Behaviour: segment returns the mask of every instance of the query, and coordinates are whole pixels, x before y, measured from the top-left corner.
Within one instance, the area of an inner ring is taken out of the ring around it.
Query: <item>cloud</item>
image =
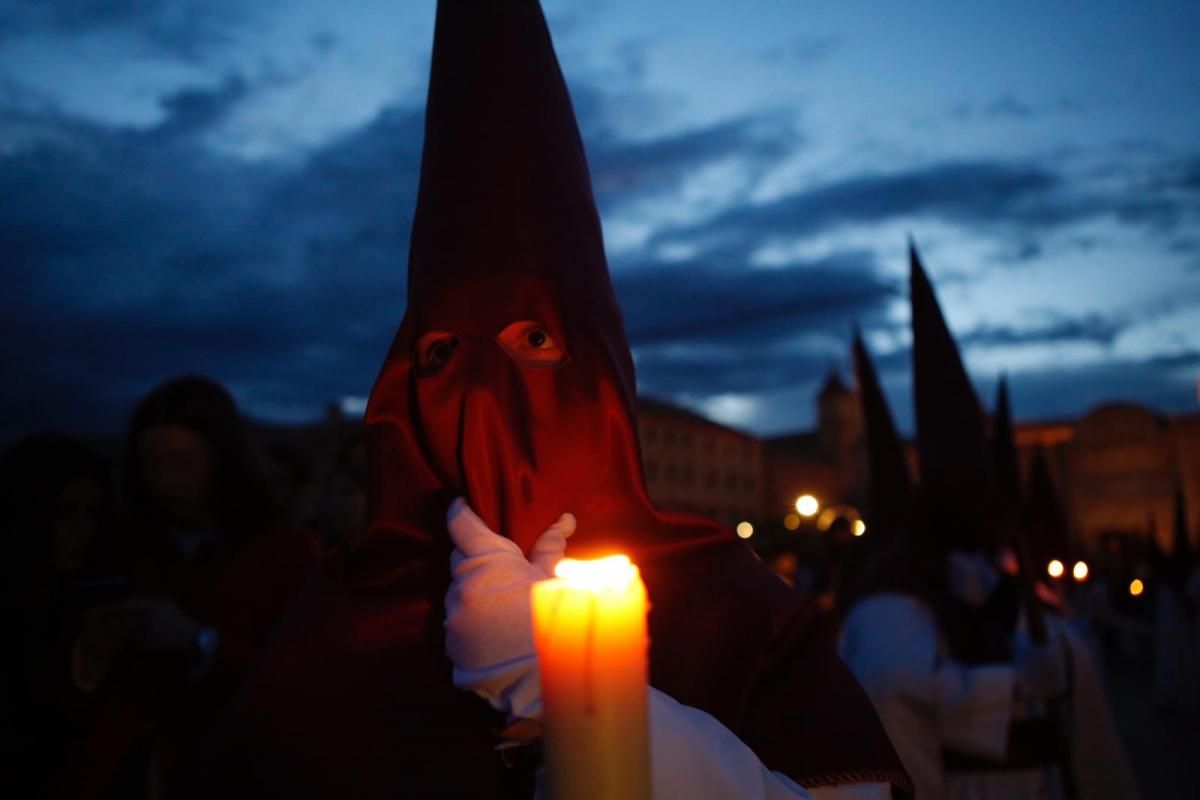
[[[1021,119],[1027,119],[1033,116],[1035,112],[1031,106],[1010,94],[1005,94],[988,104],[984,111],[985,115],[993,117],[1007,117]]]
[[[957,337],[960,345],[976,347],[1004,347],[1065,342],[1085,342],[1110,347],[1128,326],[1126,321],[1095,313],[1072,317],[1055,314],[1049,321],[1023,326],[1009,324],[1003,325],[985,324],[970,330]]]
[[[740,265],[717,265],[703,260],[642,267],[620,272],[615,282],[632,344],[647,345],[681,341],[749,344],[793,335],[799,330],[824,329],[831,325],[845,327],[853,317],[878,314],[886,303],[898,295],[898,290],[878,277],[872,257],[864,252],[847,252],[814,262],[799,262],[780,269],[755,269]],[[672,303],[663,303],[663,298],[672,298]]]
[[[844,40],[839,36],[811,34],[800,34],[781,44],[770,47],[763,51],[763,57],[768,63],[798,66],[808,66],[826,60],[844,46]]]
[[[255,5],[229,0],[58,0],[51,2],[17,1],[0,5],[0,42],[26,35],[46,34],[69,37],[99,33],[131,33],[156,48],[185,60],[196,60],[209,50],[229,44],[235,32],[251,18]]]
[[[652,237],[651,246],[687,245],[693,248],[743,249],[775,242],[791,242],[828,233],[844,226],[866,226],[904,219],[929,219],[956,225],[975,234],[1020,242],[1003,260],[1021,262],[1036,259],[1042,253],[1036,237],[1039,233],[1106,216],[1156,235],[1172,233],[1200,214],[1200,159],[1175,157],[1158,160],[1146,167],[1109,164],[1094,177],[1034,159],[1021,161],[979,159],[943,161],[887,173],[861,173],[796,191],[763,203],[739,202],[705,219],[660,230]]]
[[[720,121],[712,124],[671,133],[649,140],[629,140],[612,133],[595,135],[588,142],[589,165],[598,202],[604,211],[642,199],[675,191],[701,167],[732,159],[738,161],[745,173],[758,173],[784,159],[802,144],[802,137],[788,114],[759,114]]]
[[[0,206],[0,244],[7,256],[0,270],[8,290],[1,302],[5,374],[19,375],[20,388],[4,394],[2,433],[57,425],[111,429],[121,424],[138,395],[169,375],[192,370],[210,373],[234,387],[251,409],[306,408],[312,416],[329,400],[368,389],[403,310],[404,254],[413,207],[421,138],[420,113],[392,108],[353,134],[333,142],[299,167],[244,162],[207,151],[202,138],[247,92],[244,82],[234,77],[209,92],[193,91],[167,99],[167,119],[146,132],[48,117],[39,123],[63,134],[0,158],[0,192],[23,201]]]
[[[789,194],[770,202],[736,207],[693,225],[678,227],[660,234],[659,240],[696,240],[711,245],[732,242],[762,241],[770,237],[791,238],[809,235],[841,225],[872,223],[909,215],[928,214],[956,223],[989,226],[1008,221],[1030,226],[1045,226],[1080,216],[1083,210],[1075,206],[1063,193],[1063,180],[1054,170],[1036,165],[979,160],[945,162],[895,173],[858,175]]]
[[[1175,367],[1195,368],[1200,365],[1200,353],[1190,352],[1179,355],[1141,359],[1120,359],[1079,367],[1064,365],[1052,368],[1025,371],[1008,375],[1014,413],[1020,419],[1047,419],[1076,417],[1101,404],[1113,402],[1135,402],[1160,411],[1191,408],[1195,403],[1195,376],[1180,376]]]
[[[381,108],[368,122],[282,159],[245,160],[212,147],[213,138],[266,94],[257,66],[162,96],[162,121],[144,128],[90,122],[6,86],[0,109],[0,196],[21,200],[0,204],[0,275],[9,291],[0,297],[0,351],[10,389],[0,401],[0,437],[35,427],[116,428],[140,394],[172,374],[201,370],[229,383],[250,413],[315,416],[328,401],[367,394],[403,310],[406,259],[423,136],[423,109],[407,102]],[[647,239],[614,258],[614,274],[644,389],[676,398],[755,396],[756,427],[776,425],[796,398],[845,355],[851,319],[877,331],[904,327],[891,316],[904,290],[882,272],[869,242],[835,244],[823,258],[783,256],[770,270],[755,266],[754,254],[766,245],[916,216],[948,221],[983,236],[997,234],[1014,247],[1011,260],[1044,259],[1039,233],[1101,214],[1150,230],[1169,230],[1181,257],[1194,253],[1195,243],[1183,233],[1200,193],[1200,160],[1157,154],[1143,172],[1118,162],[1103,187],[1081,180],[1070,165],[1046,159],[965,159],[855,173],[757,204],[748,199],[761,180],[806,156],[807,135],[792,112],[768,109],[684,127],[670,125],[675,99],[645,89],[647,42],[629,39],[616,52],[619,76],[572,82],[572,92],[605,221],[630,217],[646,225]],[[86,35],[121,30],[189,60],[231,41],[246,23],[244,4],[118,0],[99,4],[10,4],[0,9],[0,43],[21,34]],[[964,344],[981,348],[1078,341],[1109,347],[1124,328],[1118,316],[1084,315],[989,325],[965,333]],[[807,63],[828,57],[842,44],[831,37],[792,41],[786,58]],[[342,52],[341,34],[317,33],[301,43],[306,54]],[[717,171],[712,201],[701,210],[690,196],[697,176]],[[894,379],[908,366],[902,347],[880,357]],[[1148,372],[1186,366],[1193,355],[1175,354],[1171,363],[1142,362]],[[1012,98],[994,113],[1019,113]],[[645,209],[670,211],[671,224]]]

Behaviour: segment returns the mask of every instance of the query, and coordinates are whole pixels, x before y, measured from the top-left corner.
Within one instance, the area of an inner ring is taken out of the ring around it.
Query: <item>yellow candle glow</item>
[[[591,561],[563,560],[556,569],[556,578],[534,584],[532,592],[533,623],[543,698],[543,736],[547,798],[555,800],[650,800],[650,775],[646,615],[647,607],[645,587],[636,568],[625,555]]]

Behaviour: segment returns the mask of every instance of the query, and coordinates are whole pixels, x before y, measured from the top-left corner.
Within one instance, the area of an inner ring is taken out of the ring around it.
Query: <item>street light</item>
[[[748,539],[753,535],[754,531],[753,525],[747,521],[741,521],[736,528],[736,532],[739,537],[743,539]]]
[[[1089,571],[1088,565],[1082,561],[1077,561],[1073,567],[1073,577],[1078,582],[1082,582],[1088,579]]]
[[[796,511],[803,517],[810,518],[817,514],[820,507],[816,498],[810,494],[803,494],[797,498],[795,505]]]
[[[1063,563],[1059,559],[1054,559],[1049,562],[1047,569],[1049,575],[1053,578],[1058,579],[1064,574],[1065,568]]]

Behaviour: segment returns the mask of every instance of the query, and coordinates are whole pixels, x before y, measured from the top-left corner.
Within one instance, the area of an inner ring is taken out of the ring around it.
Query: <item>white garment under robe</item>
[[[701,710],[681,704],[662,692],[651,688],[649,706],[651,750],[652,796],[656,800],[890,800],[891,785],[880,783],[865,783],[810,789],[801,787],[785,775],[767,769],[750,748],[712,716]],[[539,780],[537,798],[544,797]]]
[[[918,798],[957,800],[1013,800],[1062,797],[1056,769],[1005,770],[985,773],[943,773],[940,757],[943,747],[996,760],[1004,759],[1009,722],[1026,711],[1015,699],[1013,669],[1005,665],[965,666],[949,659],[932,611],[918,600],[908,595],[882,594],[860,600],[846,617],[840,641],[842,656],[872,698],[897,751],[916,784]],[[1100,677],[1084,640],[1059,619],[1049,619],[1052,636],[1066,644],[1071,658],[1072,689],[1068,709],[1072,760],[1079,800],[1138,800],[1138,790],[1111,717]],[[1014,646],[1029,646],[1023,623]]]
[[[1008,732],[1014,709],[1014,670],[1008,665],[965,666],[949,658],[934,615],[926,605],[910,595],[889,593],[870,596],[852,606],[843,624],[839,643],[841,655],[868,693],[900,757],[915,784],[917,797],[923,800],[943,800],[952,796],[942,769],[942,747],[999,761],[1005,756]]]

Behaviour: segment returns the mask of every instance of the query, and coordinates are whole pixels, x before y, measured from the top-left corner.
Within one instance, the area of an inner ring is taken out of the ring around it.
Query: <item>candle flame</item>
[[[1135,597],[1140,596],[1144,590],[1144,583],[1139,579],[1133,579],[1129,586],[1129,594]]]
[[[559,562],[555,569],[555,575],[574,588],[591,591],[616,590],[622,589],[639,576],[638,568],[624,555],[615,555],[593,560],[580,560],[565,558]]]

